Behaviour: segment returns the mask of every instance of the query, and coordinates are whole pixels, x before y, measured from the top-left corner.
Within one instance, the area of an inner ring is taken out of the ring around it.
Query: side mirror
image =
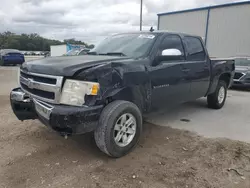
[[[161,55],[164,56],[182,56],[182,54],[180,50],[176,49],[167,49],[163,50]]]
[[[157,58],[155,64],[156,62],[156,65],[160,64],[163,61],[167,61],[182,60],[184,59],[184,55],[182,54],[180,50],[176,49],[167,49],[163,50],[159,56]]]

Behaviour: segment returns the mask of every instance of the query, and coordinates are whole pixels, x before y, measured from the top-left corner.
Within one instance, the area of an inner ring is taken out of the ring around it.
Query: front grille
[[[31,89],[26,85],[21,83],[21,87],[27,91],[37,96],[46,98],[54,100],[55,98],[55,94],[53,92],[49,92],[36,89]]]
[[[237,80],[241,78],[243,75],[244,77],[244,74],[239,72],[235,72],[234,79],[238,79]]]
[[[56,81],[58,81],[54,78],[49,78],[37,76],[29,74],[22,72],[20,72],[20,75],[24,78],[28,79],[29,78],[33,79],[34,81],[46,83],[51,84],[56,84]]]
[[[61,92],[63,77],[59,76],[55,76],[49,75],[39,74],[35,73],[25,72],[21,70],[20,73],[20,85],[23,90],[32,97],[35,98],[48,102],[57,104],[58,103],[59,103]]]

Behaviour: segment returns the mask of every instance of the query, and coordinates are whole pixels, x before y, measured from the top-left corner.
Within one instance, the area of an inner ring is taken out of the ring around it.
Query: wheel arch
[[[206,96],[210,94],[215,92],[217,86],[219,81],[222,80],[226,82],[228,88],[230,86],[231,80],[231,73],[229,72],[225,72],[217,76],[215,76],[212,80],[212,82],[208,92]]]
[[[224,73],[220,75],[219,80],[219,81],[222,80],[226,82],[227,86],[228,87],[230,83],[231,74],[229,73]]]
[[[144,112],[148,110],[149,101],[150,101],[147,96],[145,91],[145,87],[139,86],[135,86],[131,87],[127,87],[121,88],[114,90],[107,94],[104,98],[107,104],[116,100],[123,100],[128,101],[133,103],[139,108],[141,112]]]

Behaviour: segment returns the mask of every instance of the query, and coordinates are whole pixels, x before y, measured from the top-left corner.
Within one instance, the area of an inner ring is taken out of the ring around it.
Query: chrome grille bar
[[[19,79],[22,90],[23,90],[32,97],[35,98],[51,103],[58,104],[60,101],[61,91],[63,79],[63,77],[61,76],[46,75],[42,74],[27,72],[20,70],[22,72],[29,77],[27,78],[23,77],[20,73],[20,79]],[[50,92],[54,94],[54,99],[46,98],[46,96],[39,96],[36,94],[32,93],[32,90],[35,89],[44,92]],[[32,77],[33,76],[44,78],[54,79],[56,80],[56,84],[50,84],[42,82],[35,81]],[[29,91],[23,87],[22,88],[22,84],[26,86],[29,90],[30,89]]]
[[[20,82],[24,84],[30,88],[31,89],[37,89],[50,92],[57,92],[58,88],[56,85],[43,83],[31,80],[32,79],[28,79],[21,77],[20,78]]]

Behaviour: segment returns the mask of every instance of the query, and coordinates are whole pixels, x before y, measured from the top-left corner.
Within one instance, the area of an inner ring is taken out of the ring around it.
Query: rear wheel
[[[207,96],[207,100],[208,106],[209,108],[218,109],[222,108],[224,105],[226,100],[227,92],[227,85],[225,81],[221,80],[218,83],[217,87],[214,93],[211,94]]]
[[[142,116],[140,111],[136,105],[130,102],[126,101],[114,101],[106,106],[103,111],[100,117],[98,127],[95,132],[95,140],[98,147],[102,151],[108,155],[114,157],[121,157],[125,155],[131,151],[136,145],[139,140],[142,130]]]

